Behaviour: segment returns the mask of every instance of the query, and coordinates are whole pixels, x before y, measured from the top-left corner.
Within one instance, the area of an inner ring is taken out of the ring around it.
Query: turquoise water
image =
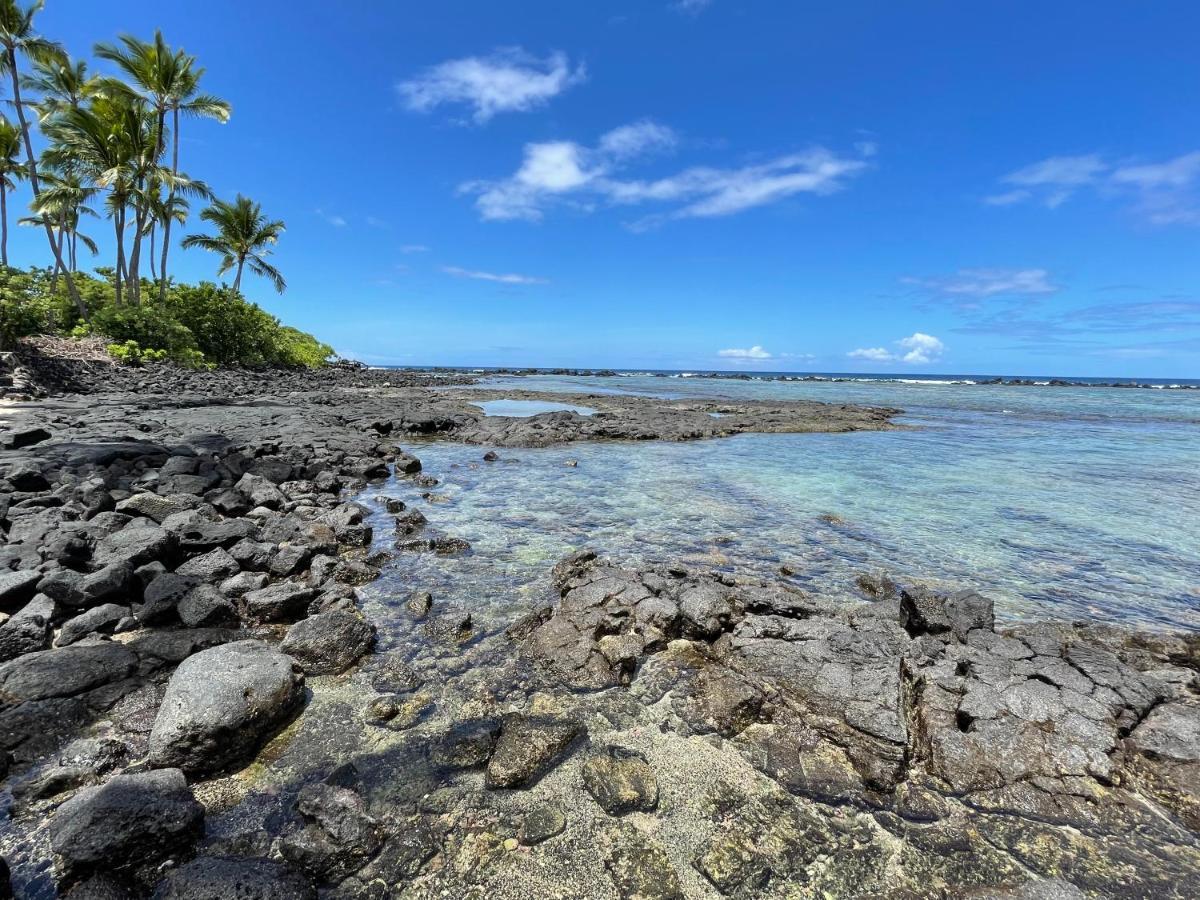
[[[404,482],[387,488],[423,507],[434,528],[468,539],[478,552],[460,560],[401,556],[379,589],[385,593],[399,584],[430,589],[474,610],[478,623],[500,628],[546,595],[548,567],[570,550],[587,546],[631,563],[682,561],[747,574],[774,575],[782,563],[797,573],[792,581],[815,592],[852,598],[857,574],[878,571],[955,588],[972,587],[993,596],[1001,617],[1124,621],[1147,626],[1200,628],[1200,393],[1100,388],[1003,387],[951,384],[768,382],[641,377],[585,378],[539,376],[491,379],[490,388],[596,393],[617,391],[662,396],[743,399],[811,399],[902,407],[911,430],[856,434],[750,435],[693,443],[601,443],[503,451],[500,463],[481,463],[485,449],[435,441],[415,446],[428,472],[442,479],[431,503]]]

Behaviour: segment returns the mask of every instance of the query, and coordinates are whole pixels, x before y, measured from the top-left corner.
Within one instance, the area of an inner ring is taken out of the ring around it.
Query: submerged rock
[[[258,858],[202,857],[171,871],[155,888],[151,900],[316,900],[317,891],[309,878],[284,864],[273,860]]]
[[[334,610],[306,618],[289,629],[280,649],[295,659],[308,675],[340,674],[352,665],[374,645],[376,628],[355,610]]]
[[[658,802],[658,787],[654,772],[641,754],[618,747],[609,747],[586,761],[582,769],[585,786],[596,801],[609,815],[618,816],[634,811],[647,811],[655,809]]]
[[[513,714],[503,720],[502,729],[493,754],[487,765],[485,782],[488,788],[513,788],[525,785],[555,764],[581,731],[580,724],[567,719]]]
[[[259,641],[243,640],[205,650],[185,659],[172,675],[151,733],[149,759],[154,766],[179,768],[193,776],[217,772],[253,753],[275,728],[288,719],[302,701],[304,680],[292,658]]]

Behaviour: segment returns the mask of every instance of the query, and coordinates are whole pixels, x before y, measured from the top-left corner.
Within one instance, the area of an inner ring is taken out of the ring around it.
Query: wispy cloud
[[[912,286],[930,299],[948,303],[962,310],[977,310],[992,299],[1025,299],[1036,298],[1056,293],[1061,289],[1052,280],[1049,272],[1042,268],[1015,269],[1011,268],[963,268],[950,275],[918,277],[911,276],[900,279],[902,283]]]
[[[314,211],[321,218],[330,225],[340,228],[347,226],[348,222],[343,216],[328,212],[320,208]]]
[[[428,246],[421,244],[405,244],[400,247],[400,252],[406,254],[416,254],[428,252],[430,248]]]
[[[514,273],[501,274],[475,270],[470,270],[455,266],[443,266],[441,271],[455,277],[493,282],[511,285],[532,285],[549,284],[548,279]]]
[[[554,97],[586,78],[586,70],[582,63],[572,66],[565,53],[557,52],[541,59],[519,48],[500,48],[487,56],[474,56],[450,60],[425,70],[416,77],[398,84],[397,89],[405,105],[413,111],[428,112],[440,106],[461,104],[472,108],[475,122],[483,124],[499,113],[531,110],[547,103]]]
[[[646,180],[620,177],[623,170],[638,158],[672,149],[678,141],[673,131],[660,124],[645,120],[615,129],[602,136],[594,148],[570,140],[527,144],[522,163],[513,176],[497,181],[475,181],[460,185],[460,192],[473,195],[482,219],[539,221],[550,207],[563,202],[587,211],[599,205],[612,206],[668,205],[673,208],[643,217],[630,225],[635,231],[676,219],[726,216],[803,193],[830,194],[843,188],[849,179],[865,170],[869,164],[860,156],[841,156],[819,147],[736,168],[690,167],[668,177]]]
[[[675,0],[668,5],[673,10],[684,14],[693,15],[697,15],[711,5],[714,0]]]
[[[911,365],[923,365],[937,362],[945,351],[945,345],[941,340],[931,335],[916,331],[912,336],[899,339],[892,343],[900,349],[893,351],[883,347],[873,347],[861,348],[849,351],[847,357],[876,362],[901,363]]]
[[[773,358],[772,354],[759,345],[756,345],[750,348],[742,349],[736,348],[719,350],[717,354],[721,358],[744,360],[768,360]]]
[[[1154,225],[1200,224],[1200,151],[1194,151],[1159,162],[1110,161],[1097,154],[1050,157],[1008,174],[999,180],[1006,190],[984,197],[984,203],[995,206],[1011,206],[1027,203],[1036,203],[1051,209],[1056,209],[1081,191],[1091,191],[1094,196],[1125,203],[1142,219]]]

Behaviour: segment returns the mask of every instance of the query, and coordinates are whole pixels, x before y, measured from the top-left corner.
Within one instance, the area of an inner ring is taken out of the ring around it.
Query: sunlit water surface
[[[810,399],[901,407],[912,430],[850,434],[750,435],[690,443],[589,443],[542,449],[502,450],[500,462],[483,463],[484,448],[435,441],[415,446],[427,472],[443,480],[428,501],[417,487],[399,481],[376,492],[402,497],[425,511],[434,529],[468,539],[476,552],[463,558],[401,555],[368,594],[373,603],[391,607],[410,589],[425,589],[471,610],[479,628],[500,628],[546,597],[549,567],[569,551],[588,546],[630,564],[676,561],[771,577],[785,564],[797,585],[816,592],[852,597],[857,574],[878,571],[949,587],[973,587],[994,597],[1001,617],[1122,621],[1153,627],[1200,627],[1200,393],[1149,390],[888,383],[768,382],[643,377],[584,378],[536,376],[493,379],[485,385],[498,391],[533,390],[741,399]],[[381,535],[389,531],[382,510],[376,517]]]

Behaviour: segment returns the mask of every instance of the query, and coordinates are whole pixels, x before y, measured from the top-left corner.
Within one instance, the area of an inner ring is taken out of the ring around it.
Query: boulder
[[[94,561],[102,566],[114,563],[126,563],[134,567],[157,560],[164,560],[173,555],[176,547],[175,536],[157,525],[139,524],[135,522],[97,541],[93,556]]]
[[[143,603],[135,608],[134,612],[139,621],[145,624],[157,624],[175,618],[178,605],[195,586],[194,580],[172,573],[162,573],[153,578],[144,590]]]
[[[235,486],[236,490],[246,496],[253,507],[260,507],[268,509],[278,509],[286,504],[286,497],[276,485],[262,475],[244,474]]]
[[[316,589],[292,582],[282,582],[244,594],[243,606],[247,619],[254,622],[284,622],[302,617],[308,606],[317,595]]]
[[[0,665],[0,708],[12,704],[63,697],[71,697],[100,686],[129,677],[137,670],[138,656],[121,644],[106,641],[29,653]]]
[[[354,610],[334,610],[306,618],[289,629],[280,649],[295,659],[308,675],[339,674],[352,665],[374,645],[375,627]]]
[[[109,602],[123,602],[127,604],[140,587],[136,578],[134,566],[128,561],[118,561],[105,566],[97,571],[87,575],[79,581],[76,592],[63,601],[67,605],[86,607]]]
[[[188,510],[188,506],[176,499],[149,492],[144,492],[136,494],[118,502],[115,507],[116,511],[127,515],[138,516],[148,518],[160,524],[171,515]]]
[[[203,835],[204,809],[195,799],[182,772],[176,769],[161,770],[116,776],[102,786],[87,789],[75,795],[56,811],[49,825],[51,847],[57,856],[62,880],[69,883],[96,870],[112,872],[153,865],[165,858],[188,848]]]
[[[177,767],[192,775],[215,773],[255,752],[272,731],[290,717],[302,701],[304,679],[292,659],[260,641],[245,640],[210,648],[185,659],[172,675],[150,735],[149,758],[152,766]]]

